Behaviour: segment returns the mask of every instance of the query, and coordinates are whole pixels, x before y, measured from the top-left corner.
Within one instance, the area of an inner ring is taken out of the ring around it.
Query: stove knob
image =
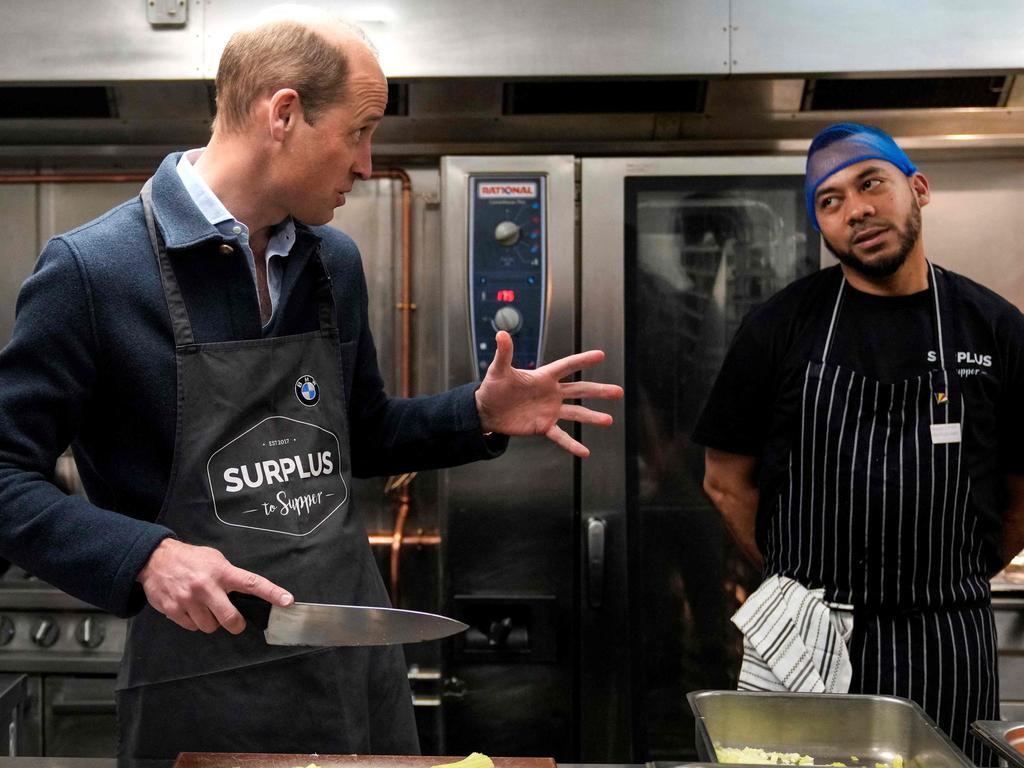
[[[103,622],[94,617],[87,617],[81,621],[76,630],[76,638],[79,644],[84,648],[93,649],[98,647],[104,640],[106,636],[106,632]]]
[[[6,646],[14,639],[15,633],[15,626],[13,621],[7,616],[0,616],[0,646]]]
[[[511,246],[518,242],[520,235],[520,227],[515,222],[505,220],[499,223],[496,227],[494,232],[494,236],[498,243],[505,246]]]
[[[513,335],[515,335],[521,328],[523,324],[523,317],[521,312],[513,306],[502,306],[495,314],[492,323],[495,330],[504,330]]]
[[[44,648],[53,646],[59,638],[60,632],[60,627],[54,618],[48,616],[39,619],[33,628],[31,634],[31,638],[32,642],[39,646]]]

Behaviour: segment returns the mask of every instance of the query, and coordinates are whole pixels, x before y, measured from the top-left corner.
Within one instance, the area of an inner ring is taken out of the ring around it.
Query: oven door
[[[600,379],[624,383],[626,398],[612,407],[615,429],[583,428],[582,435],[593,454],[581,463],[580,658],[580,760],[633,762],[694,759],[693,726],[684,695],[691,689],[735,687],[742,641],[728,619],[760,577],[738,552],[702,489],[703,449],[688,439],[734,332],[747,311],[792,280],[820,267],[820,240],[807,221],[802,195],[803,159],[746,157],[742,158],[583,159],[581,189],[581,349],[604,348],[608,358],[597,374]]]
[[[115,676],[80,677],[76,676],[48,675],[42,679],[43,693],[42,708],[45,752],[46,756],[75,757],[113,757],[116,753],[116,746]]]

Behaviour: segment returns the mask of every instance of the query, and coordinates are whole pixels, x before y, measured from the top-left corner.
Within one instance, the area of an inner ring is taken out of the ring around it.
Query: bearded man
[[[995,765],[994,758],[967,732],[973,719],[999,719],[996,650],[989,581],[1024,545],[1024,449],[1018,436],[1024,425],[1024,316],[991,290],[926,260],[920,209],[930,201],[929,183],[891,137],[871,126],[843,122],[822,130],[809,147],[805,184],[807,213],[840,263],[791,284],[749,314],[735,337],[693,439],[706,446],[705,489],[749,558],[763,568],[764,582],[732,620],[744,633],[745,653],[740,688],[900,695],[915,700],[977,765]]]

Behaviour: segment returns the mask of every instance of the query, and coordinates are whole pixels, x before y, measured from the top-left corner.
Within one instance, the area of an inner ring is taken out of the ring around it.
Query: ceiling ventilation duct
[[[516,81],[504,83],[504,115],[587,114],[700,113],[704,111],[708,81],[699,79],[673,80],[661,79],[651,80],[616,79],[611,80],[574,79],[553,81]]]
[[[42,119],[111,118],[118,117],[113,89],[105,86],[1,86],[0,91],[0,119]]]
[[[803,97],[802,111],[846,111],[920,109],[994,108],[1005,106],[1012,82],[1012,76],[967,76],[955,77],[878,78],[864,79],[838,78],[821,78],[808,80]]]

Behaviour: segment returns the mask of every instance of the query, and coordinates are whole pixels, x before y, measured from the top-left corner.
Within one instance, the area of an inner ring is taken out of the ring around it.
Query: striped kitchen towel
[[[853,675],[847,645],[853,626],[852,607],[831,605],[823,600],[824,589],[809,590],[790,578],[774,575],[767,578],[731,618],[744,636],[744,654],[738,685],[739,690],[755,690],[830,693],[847,693]]]

